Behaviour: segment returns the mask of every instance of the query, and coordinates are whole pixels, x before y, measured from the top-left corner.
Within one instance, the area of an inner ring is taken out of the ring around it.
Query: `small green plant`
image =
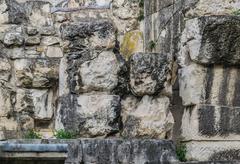
[[[25,139],[41,139],[42,138],[41,134],[36,131],[32,129],[32,130],[27,131],[27,133],[25,135]]]
[[[63,129],[56,131],[54,135],[57,139],[71,139],[75,138],[75,134],[73,132],[67,131]]]
[[[155,49],[156,45],[156,42],[152,40],[152,41],[149,42],[149,48],[152,52],[153,49]]]
[[[176,147],[176,152],[178,159],[182,162],[186,162],[187,161],[186,156],[187,151],[186,146],[185,144],[179,143]]]
[[[232,12],[233,15],[240,16],[240,9],[236,10]]]

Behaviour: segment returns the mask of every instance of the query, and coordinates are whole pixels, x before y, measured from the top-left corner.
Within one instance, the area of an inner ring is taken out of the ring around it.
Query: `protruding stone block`
[[[130,81],[131,89],[134,94],[138,96],[151,95],[159,94],[162,89],[164,89],[165,85],[167,82],[168,78],[168,74],[171,68],[171,58],[167,54],[151,53],[136,53],[131,56],[130,61]]]
[[[44,88],[55,87],[58,82],[59,61],[60,60],[54,59],[20,59],[14,61],[15,74],[16,80],[16,84],[18,87],[31,88]]]
[[[186,21],[185,29],[182,34],[182,38],[181,41],[183,46],[180,55],[181,64],[186,64],[189,56],[195,62],[201,64],[208,65],[212,64],[235,65],[239,65],[240,63],[240,18],[237,16],[204,16],[200,17]]]
[[[56,128],[61,129],[63,128],[72,131],[76,132],[82,137],[90,137],[103,136],[115,133],[119,131],[120,104],[120,97],[115,95],[95,94],[97,95],[82,95],[78,96],[74,95],[69,95],[65,97],[61,97],[58,111],[57,115]]]
[[[135,98],[133,97],[129,97],[122,101],[122,112],[123,130],[122,134],[124,137],[131,138],[148,138],[163,139],[167,136],[165,135],[172,130],[174,122],[173,117],[169,109],[170,102],[169,98],[165,97],[154,97],[144,96],[141,101],[139,101]]]

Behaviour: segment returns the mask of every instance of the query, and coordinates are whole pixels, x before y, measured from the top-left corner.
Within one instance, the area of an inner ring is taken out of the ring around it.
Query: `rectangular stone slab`
[[[207,105],[197,105],[193,107],[189,107],[185,108],[182,120],[182,136],[183,136],[185,140],[239,140],[240,134],[240,108],[238,107],[215,106]]]

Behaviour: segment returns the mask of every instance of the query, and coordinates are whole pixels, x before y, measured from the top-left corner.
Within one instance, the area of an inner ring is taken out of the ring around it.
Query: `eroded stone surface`
[[[58,128],[62,128],[70,130],[77,132],[80,136],[85,137],[90,137],[103,136],[114,133],[119,132],[120,100],[119,96],[113,95],[97,94],[95,95],[78,95],[80,96],[69,95],[60,99],[60,107],[59,105],[56,127]]]
[[[164,89],[165,83],[166,83],[168,79],[167,78],[169,72],[171,68],[171,58],[167,57],[169,56],[165,54],[151,53],[135,53],[130,59],[130,83],[132,92],[138,96],[159,94],[162,89]]]
[[[239,48],[240,42],[238,34],[239,34],[240,20],[237,16],[207,16],[188,20],[185,27],[186,27],[182,35],[182,41],[183,49],[182,47],[180,58],[181,64],[186,64],[188,56],[195,62],[201,64],[218,64],[231,65],[235,65],[239,64],[240,60]]]
[[[144,138],[154,138],[161,139],[165,138],[167,133],[170,132],[173,126],[174,122],[173,117],[169,109],[170,102],[169,98],[165,97],[154,97],[144,96],[140,101],[133,97],[128,97],[126,100],[122,101],[122,110],[123,130],[122,135],[128,138],[128,137],[132,138],[136,137],[139,138],[143,137]]]
[[[14,61],[15,71],[16,81],[16,85],[20,87],[33,88],[46,88],[54,86],[58,83],[58,63],[59,61],[54,59],[50,60],[46,59],[20,59]]]

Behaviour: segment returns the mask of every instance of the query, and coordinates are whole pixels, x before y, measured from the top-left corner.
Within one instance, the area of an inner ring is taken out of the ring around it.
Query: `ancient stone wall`
[[[230,160],[232,159],[239,160],[238,152],[239,148],[239,70],[239,19],[238,13],[240,5],[240,1],[223,0],[185,0],[163,1],[154,0],[145,2],[145,50],[151,52],[157,52],[170,53],[178,66],[178,80],[174,87],[173,107],[172,111],[176,122],[174,129],[175,138],[183,141],[187,146],[187,158],[190,160]],[[176,97],[181,96],[182,102]]]
[[[171,137],[171,133],[174,122],[173,117],[170,111],[172,90],[172,74],[173,60],[171,55],[166,53],[143,53],[143,1],[133,0],[76,1],[72,0],[61,1],[25,0],[0,0],[1,15],[0,20],[1,31],[0,36],[1,72],[1,82],[0,93],[1,97],[0,124],[2,138],[22,138],[27,131],[34,129],[40,132],[44,137],[51,138],[55,130],[64,129],[76,133],[78,137],[85,137],[94,138],[98,137],[137,138],[163,139]]]

